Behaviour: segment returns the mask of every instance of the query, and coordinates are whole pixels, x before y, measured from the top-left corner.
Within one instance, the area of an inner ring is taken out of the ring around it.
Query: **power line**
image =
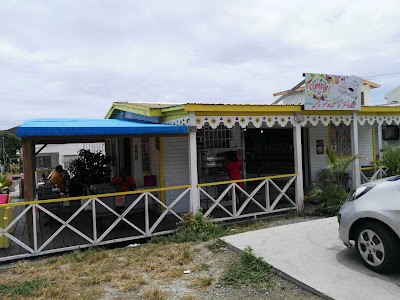
[[[395,72],[397,73],[391,73],[381,74],[365,76],[360,76],[363,78],[368,78],[372,79],[371,78],[375,79],[380,78],[391,78],[398,77],[400,76],[400,72]]]

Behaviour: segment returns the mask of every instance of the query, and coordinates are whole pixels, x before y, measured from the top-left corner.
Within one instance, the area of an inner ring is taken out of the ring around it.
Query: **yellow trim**
[[[178,119],[186,117],[190,117],[189,116],[188,114],[184,112],[184,113],[174,115],[170,115],[163,117],[163,121],[169,121]]]
[[[160,109],[152,109],[147,107],[126,103],[113,103],[113,104],[111,108],[107,113],[105,118],[111,118],[115,111],[119,110],[120,111],[124,111],[134,113],[141,115],[152,117],[159,117],[163,115]]]
[[[227,184],[245,182],[258,181],[262,180],[273,179],[284,178],[298,176],[297,172],[292,174],[289,174],[277,175],[262,177],[253,178],[237,180],[223,181],[210,183],[206,183],[198,184],[198,187],[206,187],[210,186]]]
[[[237,112],[244,116],[248,112],[256,112],[260,113],[271,112],[298,112],[302,111],[302,106],[298,105],[224,105],[220,104],[214,105],[208,104],[210,105],[202,104],[185,104],[185,111],[191,112],[193,111],[197,113],[200,112]]]
[[[174,106],[166,108],[162,108],[161,111],[163,113],[173,112],[181,110],[184,111],[184,107],[185,107],[184,105],[180,105],[178,106]]]
[[[164,188],[164,171],[163,146],[163,141],[162,137],[159,137],[159,150],[158,154],[159,168],[159,186],[162,188]],[[161,190],[160,197],[161,202],[165,203],[165,192]]]
[[[363,167],[359,169],[361,170],[373,170],[387,168],[384,166],[377,166],[375,167]]]
[[[389,114],[400,113],[400,107],[398,106],[365,106],[357,113],[362,114],[372,114],[385,113]]]
[[[52,199],[44,200],[39,200],[20,202],[4,204],[0,204],[0,208],[6,207],[10,207],[23,206],[34,204],[42,204],[59,202],[70,201],[87,200],[93,198],[97,198],[110,197],[122,195],[140,194],[145,193],[158,192],[171,190],[186,189],[191,187],[191,185],[183,185],[179,186],[176,186],[160,188],[144,189],[134,191],[124,192],[112,193],[83,196]]]

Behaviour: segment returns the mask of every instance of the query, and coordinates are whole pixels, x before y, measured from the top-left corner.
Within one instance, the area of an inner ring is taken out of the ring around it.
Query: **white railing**
[[[239,180],[209,183],[203,183],[198,185],[202,207],[206,206],[204,215],[212,217],[215,221],[223,221],[249,217],[255,217],[273,213],[286,211],[298,208],[294,196],[296,174],[281,175]],[[240,183],[243,183],[248,187],[242,188]]]
[[[2,209],[13,209],[13,212],[8,211],[8,218],[7,222],[0,220],[0,262],[102,245],[148,238],[152,236],[163,235],[171,233],[176,229],[178,223],[181,219],[182,207],[190,208],[189,204],[191,185],[185,185],[128,192],[34,201],[13,203],[0,205],[0,218]],[[210,217],[216,221],[222,221],[239,219],[247,217],[254,217],[297,209],[294,192],[297,174],[281,175],[239,180],[198,184],[197,190],[205,216]],[[166,191],[175,191],[174,199],[168,199],[168,205],[164,199]],[[117,206],[121,197],[125,197],[123,205]],[[241,182],[245,185],[243,189]]]
[[[183,218],[173,209],[190,191],[190,186],[176,186],[165,188],[151,189],[144,191],[140,191],[86,196],[5,204],[0,206],[0,210],[9,207],[20,208],[20,212],[15,214],[14,219],[9,221],[6,226],[0,226],[0,237],[5,245],[0,245],[0,253],[8,253],[0,256],[0,262],[29,257],[101,245],[130,241],[173,232],[176,227],[176,223]],[[180,190],[179,194],[168,206],[156,194],[169,190]],[[115,200],[119,196],[125,196],[125,207],[116,207]],[[75,211],[69,215],[60,216],[59,210],[66,210],[70,207],[78,207]],[[141,219],[139,223],[137,218],[128,218],[134,212],[139,205]],[[105,227],[100,222],[104,216],[112,223]],[[49,222],[54,222],[56,226],[47,227],[44,223],[45,219]],[[25,229],[18,233],[13,231],[18,226]],[[157,209],[159,214],[151,214],[151,209]],[[14,253],[17,247],[19,253]],[[118,226],[123,226],[122,231]],[[7,248],[13,248],[9,252]]]
[[[360,168],[360,173],[361,183],[364,183],[383,178],[383,177],[387,177],[387,170],[389,169],[384,166],[377,166],[375,167],[364,167]]]

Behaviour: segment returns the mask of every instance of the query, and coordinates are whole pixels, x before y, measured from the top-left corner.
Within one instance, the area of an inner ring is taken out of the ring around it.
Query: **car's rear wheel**
[[[366,266],[372,270],[381,273],[392,273],[399,270],[400,262],[400,243],[399,239],[391,230],[380,224],[371,222],[366,222],[358,226],[356,233],[356,246],[360,257]]]

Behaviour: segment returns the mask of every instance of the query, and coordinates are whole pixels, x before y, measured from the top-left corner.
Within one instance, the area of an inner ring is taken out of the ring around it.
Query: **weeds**
[[[158,287],[153,287],[145,290],[145,291],[143,294],[143,299],[148,300],[164,300],[168,298],[168,293],[164,290]]]
[[[151,242],[156,243],[174,243],[197,242],[208,241],[208,240],[220,237],[226,234],[226,229],[220,225],[216,224],[209,218],[205,217],[201,211],[199,211],[194,214],[190,213],[183,214],[182,219],[178,224],[177,229],[174,234],[168,237],[159,237],[151,239]]]
[[[202,276],[200,276],[195,279],[192,281],[192,285],[195,286],[202,288],[206,288],[210,286],[214,283],[215,279],[212,276],[206,275]]]
[[[219,253],[217,252],[223,251],[227,248],[225,242],[220,239],[216,239],[216,240],[211,243],[212,244],[207,245],[207,248],[214,253]]]
[[[261,259],[254,256],[250,247],[246,247],[241,255],[239,260],[234,260],[228,268],[225,275],[222,278],[221,282],[225,285],[246,285],[259,287],[264,288],[270,287],[273,276],[272,268]]]

